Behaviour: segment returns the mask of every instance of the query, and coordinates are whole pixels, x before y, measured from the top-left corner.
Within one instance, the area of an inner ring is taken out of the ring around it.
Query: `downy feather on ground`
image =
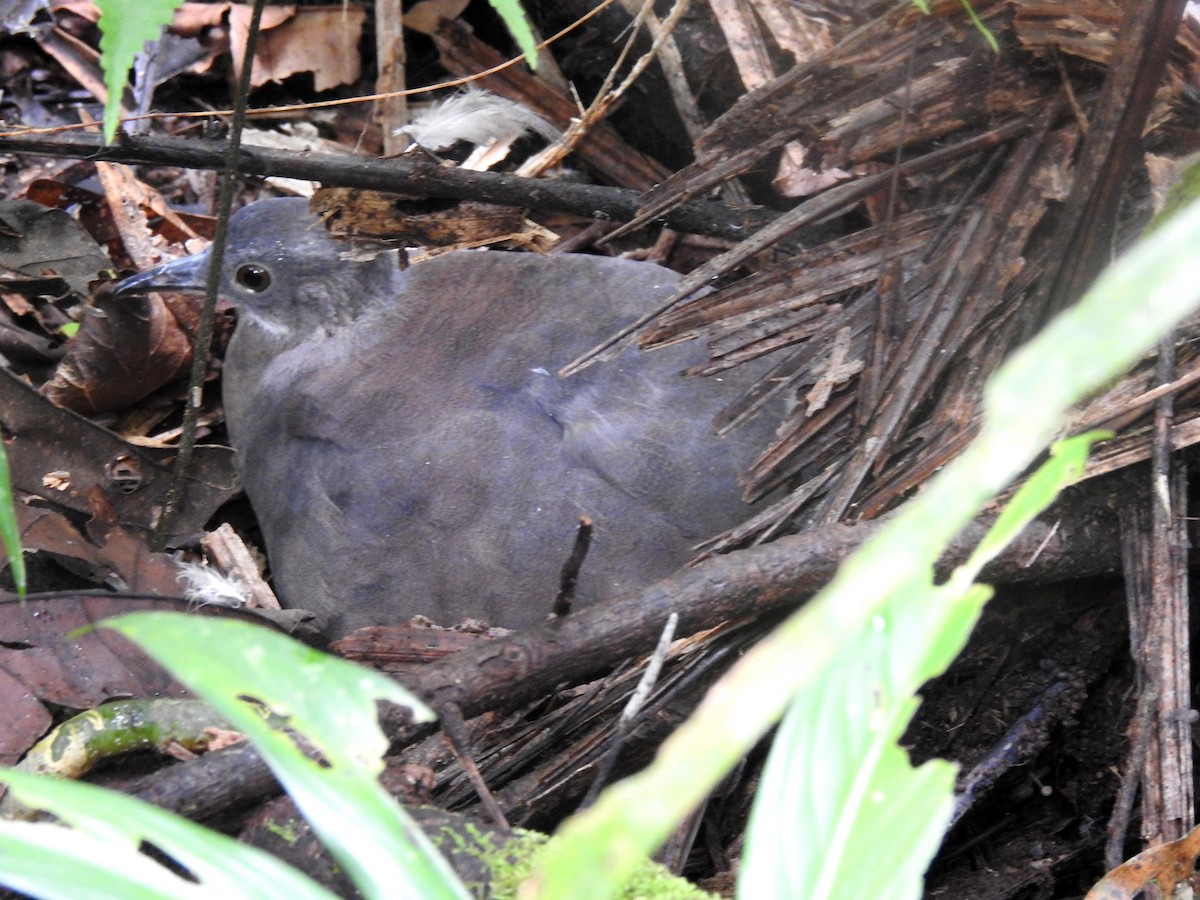
[[[395,132],[407,134],[415,144],[432,151],[448,149],[460,140],[477,145],[485,145],[492,141],[504,142],[514,140],[527,132],[534,132],[548,141],[556,140],[561,134],[556,128],[540,116],[518,103],[480,89],[471,88],[436,103],[410,123]]]

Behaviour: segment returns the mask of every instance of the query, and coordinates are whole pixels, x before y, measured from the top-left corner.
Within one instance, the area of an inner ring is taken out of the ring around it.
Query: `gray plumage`
[[[469,616],[516,628],[544,622],[581,515],[595,519],[594,539],[578,585],[581,603],[628,591],[667,575],[688,559],[690,546],[744,519],[736,478],[766,439],[762,428],[721,440],[712,433],[711,418],[745,386],[730,380],[683,378],[680,371],[702,360],[702,348],[688,343],[647,354],[634,350],[564,381],[557,369],[673,291],[676,274],[652,264],[585,256],[466,251],[447,254],[401,271],[390,253],[363,262],[345,259],[348,246],[329,237],[300,200],[266,200],[233,216],[221,294],[240,307],[239,325],[229,346],[224,369],[225,412],[240,474],[263,530],[276,587],[288,605],[313,610],[333,636],[370,623],[399,623],[418,613],[449,625]],[[123,292],[203,284],[207,253],[166,264],[126,281]]]

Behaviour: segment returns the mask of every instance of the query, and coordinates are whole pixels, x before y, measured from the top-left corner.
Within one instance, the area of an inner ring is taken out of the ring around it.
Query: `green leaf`
[[[101,15],[98,23],[101,33],[101,64],[107,93],[103,124],[103,136],[106,143],[112,143],[118,125],[123,94],[136,54],[142,50],[146,42],[158,39],[164,26],[171,22],[175,11],[182,4],[182,0],[95,0]]]
[[[432,720],[433,713],[397,683],[379,673],[323,654],[270,630],[241,622],[164,613],[135,613],[108,620],[103,624],[137,643],[250,738],[315,831],[366,897],[466,898],[465,888],[425,835],[377,781],[388,743],[376,719],[376,700],[386,700],[409,708],[415,722]],[[289,733],[263,717],[263,711],[305,737],[322,756],[324,766],[306,757]],[[178,646],[203,646],[204,654],[178,654]]]
[[[976,28],[984,37],[993,53],[999,53],[1000,49],[997,40],[991,32],[981,20],[971,4],[968,0],[961,0],[962,5],[966,11],[969,19]]]
[[[819,681],[797,693],[774,741],[750,821],[739,889],[740,896],[917,898],[920,894],[922,876],[951,816],[955,766],[936,760],[914,769],[897,742],[918,706],[914,696],[921,683],[944,670],[963,647],[991,591],[978,585],[955,597],[950,587],[936,587],[924,577],[895,593],[858,636],[855,655],[838,657]],[[929,627],[941,627],[937,635],[926,633]]]
[[[927,679],[943,672],[962,649],[991,591],[970,583],[984,565],[999,553],[1080,474],[1092,442],[1107,435],[1092,432],[1053,445],[1050,459],[1031,476],[1004,509],[970,559],[943,587],[935,587],[925,572],[892,595],[855,640],[856,653],[835,658],[826,675],[796,694],[774,743],[749,826],[740,893],[747,897],[769,896],[919,898],[924,870],[938,847],[952,809],[954,766],[935,760],[915,770],[896,743],[916,711],[915,693]]]
[[[500,16],[524,55],[526,62],[532,70],[536,70],[538,52],[537,45],[527,18],[518,0],[489,0],[490,5]]]
[[[1093,431],[1054,443],[1050,449],[1050,457],[1022,486],[1002,511],[968,561],[955,577],[973,579],[985,565],[996,557],[1030,523],[1053,502],[1061,491],[1078,479],[1082,473],[1092,444],[1113,437],[1111,432]]]
[[[5,448],[0,440],[0,537],[12,571],[13,580],[20,598],[24,600],[27,590],[27,577],[19,527],[17,521],[10,469]]]
[[[46,900],[109,900],[113,898],[204,898],[218,896],[250,898],[290,897],[300,900],[333,900],[333,895],[273,856],[130,797],[88,784],[0,768],[0,778],[26,805],[51,812],[73,828],[55,823],[0,820],[0,884]],[[191,883],[139,851],[140,842],[147,841],[187,869],[199,882]]]
[[[983,35],[991,50],[995,53],[999,53],[999,45],[994,36],[975,11],[969,0],[960,0],[970,20],[977,30]],[[928,0],[911,0],[912,4],[924,14],[932,14]]]

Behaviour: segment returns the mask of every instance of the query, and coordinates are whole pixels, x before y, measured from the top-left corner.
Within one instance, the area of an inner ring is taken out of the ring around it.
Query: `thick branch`
[[[729,620],[752,619],[793,609],[829,582],[841,562],[886,523],[886,518],[855,525],[830,525],[706,561],[633,594],[596,604],[546,628],[524,632],[457,654],[424,668],[409,686],[432,703],[456,703],[468,717],[500,707],[510,709],[540,696],[554,683],[583,683],[621,660],[649,652],[670,612],[679,613],[678,635],[694,634]],[[989,583],[1050,582],[1117,571],[1120,559],[1118,525],[1111,492],[1128,490],[1123,479],[1114,477],[1067,494],[1053,510],[1029,526],[983,573],[982,580]],[[940,570],[944,573],[964,560],[991,526],[992,516],[982,516],[960,534],[943,557]]]

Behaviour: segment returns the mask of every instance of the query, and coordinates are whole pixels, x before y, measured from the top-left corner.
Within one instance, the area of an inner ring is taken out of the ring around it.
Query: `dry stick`
[[[552,616],[561,617],[570,613],[574,601],[577,582],[582,567],[590,546],[594,521],[588,516],[581,516],[571,554],[565,562],[560,575],[560,587],[552,607]]]
[[[613,106],[650,65],[691,0],[678,0],[662,24],[650,48],[634,65],[625,80],[617,88],[611,89],[617,72],[632,50],[640,26],[652,7],[652,0],[646,0],[631,26],[632,32],[592,103],[579,118],[573,120],[561,139],[534,157],[520,169],[521,175],[534,175],[562,162],[592,126],[605,118]]]
[[[1153,718],[1157,707],[1157,687],[1148,676],[1143,649],[1147,647],[1148,636],[1143,629],[1145,619],[1138,607],[1148,588],[1144,583],[1144,572],[1136,545],[1141,528],[1140,521],[1144,511],[1134,507],[1124,507],[1119,512],[1120,528],[1122,535],[1123,568],[1125,573],[1131,654],[1134,658],[1139,690],[1135,711],[1127,729],[1129,748],[1113,810],[1106,827],[1105,856],[1106,870],[1115,869],[1125,858],[1124,845],[1132,814],[1133,806],[1148,757]]]
[[[603,174],[605,181],[642,192],[669,177],[669,170],[651,157],[628,146],[611,127],[601,126],[592,129],[588,140],[579,144],[576,150],[591,169]],[[541,78],[516,69],[492,76],[483,82],[484,86],[510,100],[521,103],[558,127],[561,134],[580,114],[583,107],[574,92],[548,89]],[[451,72],[463,74],[490,68],[500,58],[496,51],[473,35],[460,22],[446,22],[434,33],[434,40],[443,66]]]
[[[797,604],[827,583],[842,560],[880,527],[886,519],[856,526],[830,526],[709,561],[628,596],[586,609],[552,626],[513,635],[446,658],[413,674],[410,687],[435,707],[454,702],[467,718],[489,711],[507,712],[545,696],[548,683],[580,684],[593,679],[628,657],[648,652],[671,611],[680,614],[680,631],[689,635],[729,619],[770,616]],[[1049,529],[1044,518],[1035,522],[981,574],[986,582],[1057,580],[1107,572],[1120,557],[1111,508],[1093,489],[1070,502],[1070,494],[1048,515],[1068,519],[1068,525],[1031,566],[1025,562],[1044,541]],[[201,820],[218,814],[239,789],[243,803],[277,790],[268,768],[252,747],[236,745],[142,779],[137,791],[163,807]],[[991,516],[975,520],[957,537],[936,570],[943,575],[964,560],[991,527]],[[427,728],[412,726],[406,711],[387,705],[382,716],[385,732],[395,745],[407,744]],[[1108,483],[1112,488],[1129,482],[1118,474]]]
[[[455,703],[447,703],[437,706],[438,717],[444,734],[449,741],[463,772],[475,790],[483,806],[496,825],[508,829],[510,825],[500,806],[474,761],[468,729],[460,708]]]
[[[442,167],[424,160],[402,158],[386,160],[327,154],[311,154],[242,146],[237,167],[242,175],[291,177],[321,182],[327,186],[353,187],[403,193],[416,196],[477,201],[612,220],[627,220],[636,216],[641,193],[633,190]],[[226,143],[201,139],[125,136],[116,144],[105,146],[98,136],[75,133],[49,137],[0,137],[0,152],[59,157],[88,158],[135,164],[157,164],[206,169],[219,168],[226,151]],[[664,213],[663,220],[673,229],[737,240],[775,220],[775,213],[762,210],[732,210],[718,203],[697,200]]]
[[[1158,689],[1157,715],[1154,722],[1152,747],[1157,750],[1157,759],[1150,760],[1143,776],[1143,833],[1152,845],[1177,840],[1191,827],[1193,820],[1192,763],[1190,724],[1181,713],[1190,708],[1190,667],[1188,655],[1189,628],[1186,589],[1187,582],[1186,561],[1176,552],[1180,524],[1176,521],[1177,505],[1184,502],[1183,469],[1172,456],[1171,435],[1174,422],[1173,394],[1166,394],[1156,402],[1152,451],[1152,540],[1148,629],[1159,630],[1160,640],[1150,642],[1159,648],[1150,661]],[[1175,336],[1173,332],[1160,342],[1156,378],[1161,383],[1169,383],[1175,376]],[[1151,791],[1150,770],[1156,770],[1158,778]]]
[[[151,539],[151,548],[157,552],[165,548],[184,491],[194,451],[196,430],[201,404],[201,391],[207,366],[208,350],[213,337],[215,311],[228,231],[228,225],[238,168],[238,162],[255,52],[265,0],[254,0],[242,67],[235,97],[234,113],[227,144],[217,206],[218,219],[207,272],[205,298],[193,347],[193,358],[181,432],[179,450],[170,487],[167,492],[163,511]]]
[[[1130,747],[1120,788],[1106,831],[1105,860],[1111,870],[1124,859],[1124,845],[1139,784],[1142,789],[1142,836],[1149,847],[1177,839],[1191,826],[1193,811],[1190,721],[1180,713],[1190,705],[1185,561],[1177,556],[1181,518],[1171,495],[1183,497],[1182,472],[1171,458],[1173,398],[1166,394],[1156,402],[1152,453],[1150,510],[1131,508],[1121,514],[1130,627],[1130,645],[1137,669],[1140,694],[1128,731]],[[1159,383],[1168,383],[1175,377],[1174,334],[1160,342],[1156,376]]]
[[[1169,53],[1186,6],[1186,0],[1155,0],[1123,5],[1117,39],[1100,92],[1092,111],[1087,135],[1074,162],[1075,176],[1069,195],[1063,203],[1060,224],[1049,238],[1058,249],[1058,264],[1047,274],[1031,299],[1042,313],[1040,322],[1029,322],[1030,331],[1079,298],[1108,260],[1125,177],[1141,153],[1141,135],[1159,86],[1163,83]]]
[[[670,30],[654,12],[643,5],[645,26],[653,41],[659,44],[658,59],[677,111],[690,140],[695,141],[705,130],[706,124],[686,77],[681,52]],[[636,0],[621,0],[627,11],[632,12]]]
[[[955,335],[960,339],[964,304],[970,303],[988,269],[986,256],[979,250],[1002,237],[1003,224],[1013,216],[1011,206],[1036,163],[1057,115],[1057,105],[1050,105],[1039,115],[1036,130],[1014,147],[1004,168],[988,195],[1000,197],[999,209],[992,210],[991,202],[966,214],[963,227],[954,237],[955,245],[949,248],[946,257],[956,263],[940,270],[917,319],[909,325],[900,346],[892,353],[894,375],[887,376],[878,411],[874,412],[846,458],[841,476],[821,502],[816,515],[826,522],[841,519],[871,474],[878,474],[898,438],[910,424],[919,401],[928,394],[926,388],[940,376],[948,359],[940,350],[945,346],[956,347]]]
[[[401,0],[378,0],[375,7],[376,53],[378,72],[376,83],[378,93],[384,95],[377,103],[376,116],[382,127],[384,155],[389,156],[399,155],[408,143],[407,136],[396,134],[396,130],[408,122],[407,92],[405,88],[405,53],[403,29],[403,12]]]
[[[544,693],[548,673],[561,682],[593,678],[599,663],[648,652],[671,611],[680,613],[679,633],[689,634],[712,627],[725,620],[762,616],[789,609],[826,584],[846,556],[888,519],[884,517],[867,524],[828,526],[704,562],[631,594],[607,600],[542,629],[516,633],[498,642],[487,642],[414,674],[409,687],[430,702],[458,702],[467,717]],[[1078,564],[1089,559],[1089,574],[1097,574],[1096,563],[1111,571],[1120,565],[1113,551],[1118,542],[1110,506],[1090,501],[1073,511],[1063,507],[1050,514],[1070,524],[1039,556],[1036,566],[1024,568],[1023,564],[1042,541],[1048,528],[1044,520],[1028,528],[982,575],[983,580],[1078,577],[1086,571]],[[991,519],[980,518],[960,534],[938,571],[944,572],[981,539]],[[1001,565],[1023,565],[1004,573]],[[1085,532],[1089,541],[1074,539]],[[1078,498],[1097,496],[1090,491]]]
[[[869,362],[860,379],[854,426],[856,439],[867,427],[880,402],[883,381],[891,360],[889,349],[894,342],[892,336],[897,314],[903,303],[903,266],[900,258],[885,253],[881,257],[881,271],[876,286],[876,302],[871,341],[868,347]],[[900,166],[903,160],[911,105],[913,77],[917,48],[915,36],[911,44],[906,65],[907,73],[904,98],[902,103],[893,164],[893,176],[888,188],[888,201],[884,219],[884,234],[882,241],[886,244],[895,242],[896,209],[900,190]]]
[[[624,349],[626,339],[685,300],[713,280],[752,256],[778,243],[805,226],[817,224],[837,214],[890,183],[893,176],[891,167],[886,171],[851,182],[840,184],[784,213],[733,248],[694,270],[681,281],[675,293],[659,306],[618,331],[562,369],[560,375],[569,376],[600,360],[614,356]],[[959,143],[904,162],[899,168],[899,176],[909,177],[1008,141],[1032,129],[1033,123],[1021,117]],[[609,238],[623,230],[618,228]]]
[[[1060,54],[1057,50],[1052,49],[1051,53],[1057,68],[1064,91],[1082,135],[1086,137],[1089,129],[1088,118],[1080,103],[1071,83],[1070,78]]]
[[[1142,416],[1142,409],[1165,395],[1178,395],[1186,388],[1200,381],[1200,361],[1194,361],[1189,369],[1169,382],[1160,383],[1138,395],[1127,399],[1118,399],[1114,405],[1098,409],[1091,417],[1072,422],[1072,430],[1077,433],[1104,427],[1113,420],[1133,415]]]
[[[738,0],[708,0],[716,25],[723,35],[746,94],[750,94],[775,77],[775,70],[763,45],[762,36],[749,24],[755,21],[755,11],[744,7]],[[721,186],[721,197],[727,203],[750,204],[750,195],[740,181],[735,178],[724,182]],[[689,132],[694,156],[701,156],[694,150],[702,138],[703,132],[693,133]],[[745,31],[750,31],[758,40],[746,40]],[[751,44],[749,48],[739,49],[739,43]],[[785,144],[784,161],[791,144]],[[800,56],[797,52],[795,60],[800,61]],[[760,54],[762,59],[753,59]]]
[[[707,126],[686,77],[681,54],[673,35],[667,33],[659,49],[658,58],[677,112],[690,139],[694,143]],[[652,40],[659,41],[664,29],[663,23],[652,10],[645,13],[645,24]],[[636,0],[622,0],[622,4],[631,14],[637,5]],[[726,202],[730,202],[731,197],[725,196]]]
[[[656,646],[637,686],[628,701],[618,721],[613,739],[600,763],[594,780],[580,806],[581,810],[589,808],[594,802],[614,769],[621,750],[624,746],[636,719],[657,681],[673,639],[679,619],[678,614],[673,612],[669,616]]]

